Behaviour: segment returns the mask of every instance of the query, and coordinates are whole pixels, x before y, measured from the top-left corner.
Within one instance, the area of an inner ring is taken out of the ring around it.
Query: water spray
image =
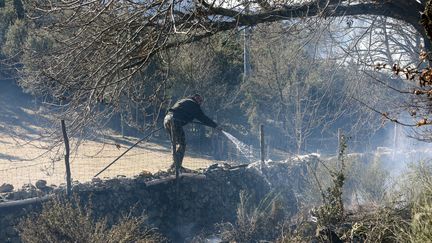
[[[256,159],[255,158],[253,155],[253,151],[249,146],[245,144],[235,137],[229,133],[225,131],[222,131],[222,132],[236,147],[249,162],[251,162]]]

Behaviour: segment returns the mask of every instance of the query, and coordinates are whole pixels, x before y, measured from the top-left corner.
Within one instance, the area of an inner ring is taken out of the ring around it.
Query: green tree
[[[24,17],[25,11],[21,0],[14,0],[12,1],[4,1],[0,2],[0,61],[1,65],[0,72],[4,75],[8,74],[9,75],[14,73],[13,68],[14,64],[20,62],[20,56],[22,53],[22,46],[26,38],[27,28]]]

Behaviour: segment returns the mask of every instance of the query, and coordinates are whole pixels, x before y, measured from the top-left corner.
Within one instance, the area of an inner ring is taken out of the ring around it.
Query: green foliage
[[[332,186],[327,188],[325,192],[322,192],[323,205],[317,208],[314,213],[317,218],[319,227],[320,226],[328,227],[338,225],[344,220],[344,207],[343,200],[342,196],[345,179],[345,174],[347,141],[345,136],[342,136],[340,141],[338,158],[339,164],[339,168],[334,171],[330,171],[332,179]]]
[[[111,242],[165,242],[164,238],[153,230],[144,226],[144,218],[124,218],[114,226],[108,227],[106,220],[94,220],[91,215],[90,211],[85,209],[70,202],[62,202],[59,198],[45,204],[42,211],[39,215],[31,216],[23,220],[18,227],[22,241],[30,243],[65,242],[98,242],[102,243]]]
[[[4,44],[2,50],[5,55],[12,58],[13,57],[15,58],[21,54],[24,42],[26,41],[27,35],[27,28],[24,20],[18,19],[10,27],[6,35],[5,43]]]
[[[328,188],[323,194],[323,198],[324,204],[317,209],[314,213],[318,220],[318,224],[322,226],[331,226],[340,224],[344,218],[344,207],[342,197],[342,190],[344,183],[345,177],[342,172],[338,172],[332,175],[333,179],[333,186]]]
[[[13,0],[9,1],[1,1],[0,4],[0,69],[0,75],[4,74],[9,75],[15,72],[15,69],[10,67],[20,62],[20,55],[23,49],[23,44],[26,38],[27,34],[27,27],[25,19],[25,11],[21,0]]]
[[[1,8],[0,9],[0,46],[2,46],[6,38],[6,35],[10,26],[12,25],[15,19],[15,14],[14,10],[12,6],[6,5],[5,7]]]

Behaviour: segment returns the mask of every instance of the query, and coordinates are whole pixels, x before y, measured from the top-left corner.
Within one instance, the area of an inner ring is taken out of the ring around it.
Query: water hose
[[[152,131],[144,137],[138,141],[130,147],[119,156],[113,161],[103,169],[95,175],[93,176],[96,177],[98,176],[107,169],[116,162],[122,157],[129,151],[141,142],[149,137],[156,132],[164,128],[163,126],[162,126],[157,129]],[[190,122],[192,123],[199,124],[201,125],[205,125],[203,123],[195,121]]]
[[[107,169],[117,161],[129,151],[141,142],[149,137],[158,131],[164,128],[163,127],[163,126],[159,128],[152,131],[144,137],[138,141],[130,147],[119,156],[113,161],[98,173],[93,177],[96,177],[106,170]]]

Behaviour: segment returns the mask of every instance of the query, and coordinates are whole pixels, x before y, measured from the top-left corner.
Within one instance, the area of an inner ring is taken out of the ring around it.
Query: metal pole
[[[245,27],[244,32],[244,37],[243,48],[244,54],[243,52],[244,62],[244,71],[243,82],[247,81],[249,79],[250,71],[250,46],[251,32],[251,28],[249,27]],[[245,13],[248,14],[249,12],[249,4],[246,3],[245,9]]]
[[[249,27],[246,27],[244,30],[244,72],[243,81],[244,81],[248,80],[250,73],[250,47],[249,49],[250,41],[250,33],[251,31]]]
[[[66,173],[67,191],[67,196],[70,197],[71,195],[71,175],[69,159],[70,155],[70,148],[69,141],[66,130],[65,121],[63,120],[61,120],[62,131],[65,145],[65,161]]]
[[[265,165],[264,164],[265,156],[265,149],[264,132],[264,125],[261,124],[260,127],[260,140],[261,156],[261,166]]]
[[[392,155],[392,159],[395,159],[395,154],[398,146],[397,142],[398,134],[398,128],[397,123],[394,123],[394,131],[393,144]]]

